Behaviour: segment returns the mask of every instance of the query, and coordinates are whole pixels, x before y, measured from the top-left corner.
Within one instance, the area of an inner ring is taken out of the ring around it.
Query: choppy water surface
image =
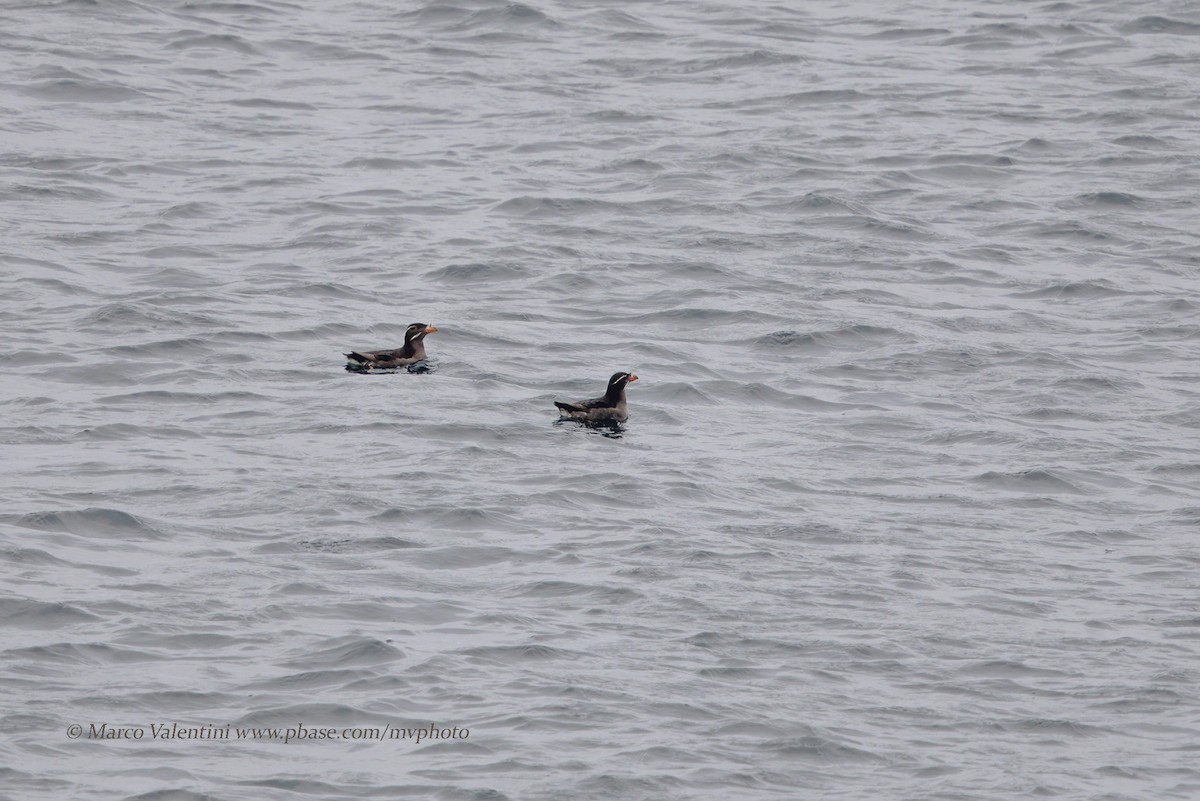
[[[1200,594],[1200,419],[1197,214],[1200,16],[1189,2],[746,3],[642,2],[159,2],[77,0],[0,6],[0,443],[2,797],[13,799],[888,799],[1194,799],[1200,796]],[[388,728],[432,724],[470,730],[449,740],[161,739],[149,726]],[[618,437],[554,423],[553,401],[595,396],[617,369],[642,376],[629,390],[632,417]],[[344,350],[394,346],[412,320],[433,322],[431,373],[365,376],[343,371]],[[142,728],[142,740],[96,740],[88,728]]]

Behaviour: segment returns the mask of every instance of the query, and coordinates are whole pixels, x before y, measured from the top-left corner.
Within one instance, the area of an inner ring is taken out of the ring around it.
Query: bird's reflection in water
[[[625,432],[624,424],[616,421],[602,421],[588,422],[564,418],[553,421],[554,426],[569,426],[576,427],[601,436],[612,439],[622,439]]]
[[[407,366],[392,368],[373,368],[368,365],[350,362],[345,365],[345,371],[353,373],[371,375],[383,375],[403,373],[425,374],[435,372],[432,363],[426,359]]]

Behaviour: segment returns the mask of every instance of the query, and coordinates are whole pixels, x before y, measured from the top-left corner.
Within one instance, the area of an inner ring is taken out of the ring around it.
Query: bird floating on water
[[[424,343],[425,336],[438,331],[436,327],[422,323],[411,323],[405,333],[405,341],[403,346],[395,349],[374,351],[354,351],[343,354],[351,361],[347,365],[348,369],[364,370],[374,368],[393,368],[410,366],[427,358]]]
[[[625,390],[627,384],[638,380],[637,376],[627,372],[617,372],[610,377],[604,397],[571,403],[555,402],[563,419],[571,419],[587,422],[623,422],[628,418]]]

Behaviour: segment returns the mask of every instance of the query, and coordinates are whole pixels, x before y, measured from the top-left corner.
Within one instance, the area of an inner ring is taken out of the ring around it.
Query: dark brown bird
[[[361,368],[391,368],[412,365],[427,358],[423,340],[426,335],[437,332],[438,328],[422,323],[411,323],[405,332],[405,341],[403,346],[395,349],[375,351],[354,351],[344,354],[347,358]]]
[[[625,391],[627,384],[638,380],[637,376],[627,372],[618,372],[611,376],[604,397],[572,403],[555,402],[562,418],[578,420],[586,422],[600,422],[604,421],[623,422],[628,418]]]

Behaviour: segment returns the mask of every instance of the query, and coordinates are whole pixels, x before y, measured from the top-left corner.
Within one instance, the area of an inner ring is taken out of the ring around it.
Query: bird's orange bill
[[[631,383],[634,382],[638,380],[638,376],[636,375],[631,375],[627,382]]]
[[[434,333],[439,330],[435,327],[431,325],[425,328],[425,333],[428,334]]]

